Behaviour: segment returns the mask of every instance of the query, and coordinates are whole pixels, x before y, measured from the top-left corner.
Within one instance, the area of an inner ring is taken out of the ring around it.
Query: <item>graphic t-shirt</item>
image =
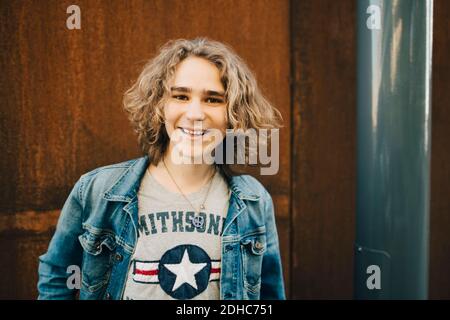
[[[209,183],[202,187],[199,191],[186,195],[192,205],[180,194],[169,191],[159,184],[147,170],[142,180],[138,193],[139,220],[138,229],[138,239],[134,253],[132,257],[124,291],[123,299],[143,300],[150,299],[211,299],[218,300],[220,296],[219,291],[221,264],[221,234],[228,209],[230,193],[226,182],[221,175],[217,172],[211,181],[210,189],[207,196]],[[194,208],[199,209],[207,195],[204,207],[200,212],[195,212]]]

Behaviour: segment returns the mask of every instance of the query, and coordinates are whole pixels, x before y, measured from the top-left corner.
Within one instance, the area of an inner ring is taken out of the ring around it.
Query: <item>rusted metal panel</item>
[[[450,64],[448,52],[450,52],[450,2],[445,0],[434,0],[433,54],[432,85],[432,127],[431,139],[432,143],[431,166],[431,188],[430,211],[430,264],[429,299],[450,299],[450,275],[448,271],[450,264],[450,233],[448,232],[450,224],[450,200],[449,196],[450,184],[450,153],[449,142],[450,132],[449,121],[450,115],[449,111],[450,101]]]
[[[293,79],[292,91],[293,97],[292,127],[293,137],[292,223],[293,237],[292,242],[291,297],[297,299],[351,299],[352,293],[353,255],[355,200],[356,104],[355,91],[356,85],[355,0],[335,1],[317,0],[292,1],[291,16],[292,71]]]

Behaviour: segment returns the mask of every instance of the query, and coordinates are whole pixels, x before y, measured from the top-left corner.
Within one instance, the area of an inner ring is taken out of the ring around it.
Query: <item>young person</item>
[[[63,207],[55,233],[45,254],[40,256],[38,290],[40,299],[73,299],[79,294],[79,299],[284,299],[285,295],[277,231],[271,196],[256,179],[248,175],[234,175],[226,164],[202,160],[213,150],[224,149],[227,129],[239,130],[277,128],[281,115],[262,95],[251,72],[242,60],[228,47],[221,43],[202,38],[192,40],[169,41],[161,50],[159,54],[146,65],[136,82],[124,95],[124,104],[138,137],[144,156],[140,158],[99,168],[82,175],[75,185]],[[80,287],[76,288],[75,272],[78,266],[81,271]]]

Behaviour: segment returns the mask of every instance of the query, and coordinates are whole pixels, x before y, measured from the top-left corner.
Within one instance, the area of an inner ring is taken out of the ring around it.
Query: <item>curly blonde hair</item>
[[[128,115],[134,130],[138,136],[138,141],[143,153],[148,155],[151,163],[158,164],[162,159],[167,148],[169,140],[164,124],[164,105],[170,91],[168,83],[174,75],[176,66],[189,56],[201,57],[213,63],[219,70],[222,83],[225,89],[225,97],[227,104],[227,112],[228,128],[236,130],[259,129],[269,129],[281,127],[282,118],[280,112],[270,104],[259,90],[255,77],[242,59],[229,47],[222,43],[204,38],[197,38],[192,40],[179,39],[167,42],[160,50],[159,54],[147,63],[136,81],[124,94],[123,105]],[[229,172],[228,166],[223,164],[221,169]]]

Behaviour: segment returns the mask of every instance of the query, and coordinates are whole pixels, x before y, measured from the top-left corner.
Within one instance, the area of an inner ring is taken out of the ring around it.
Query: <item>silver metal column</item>
[[[356,299],[426,299],[428,291],[428,248],[429,230],[431,103],[431,80],[432,22],[433,0],[357,0],[358,45],[357,142],[357,203],[354,288]]]

